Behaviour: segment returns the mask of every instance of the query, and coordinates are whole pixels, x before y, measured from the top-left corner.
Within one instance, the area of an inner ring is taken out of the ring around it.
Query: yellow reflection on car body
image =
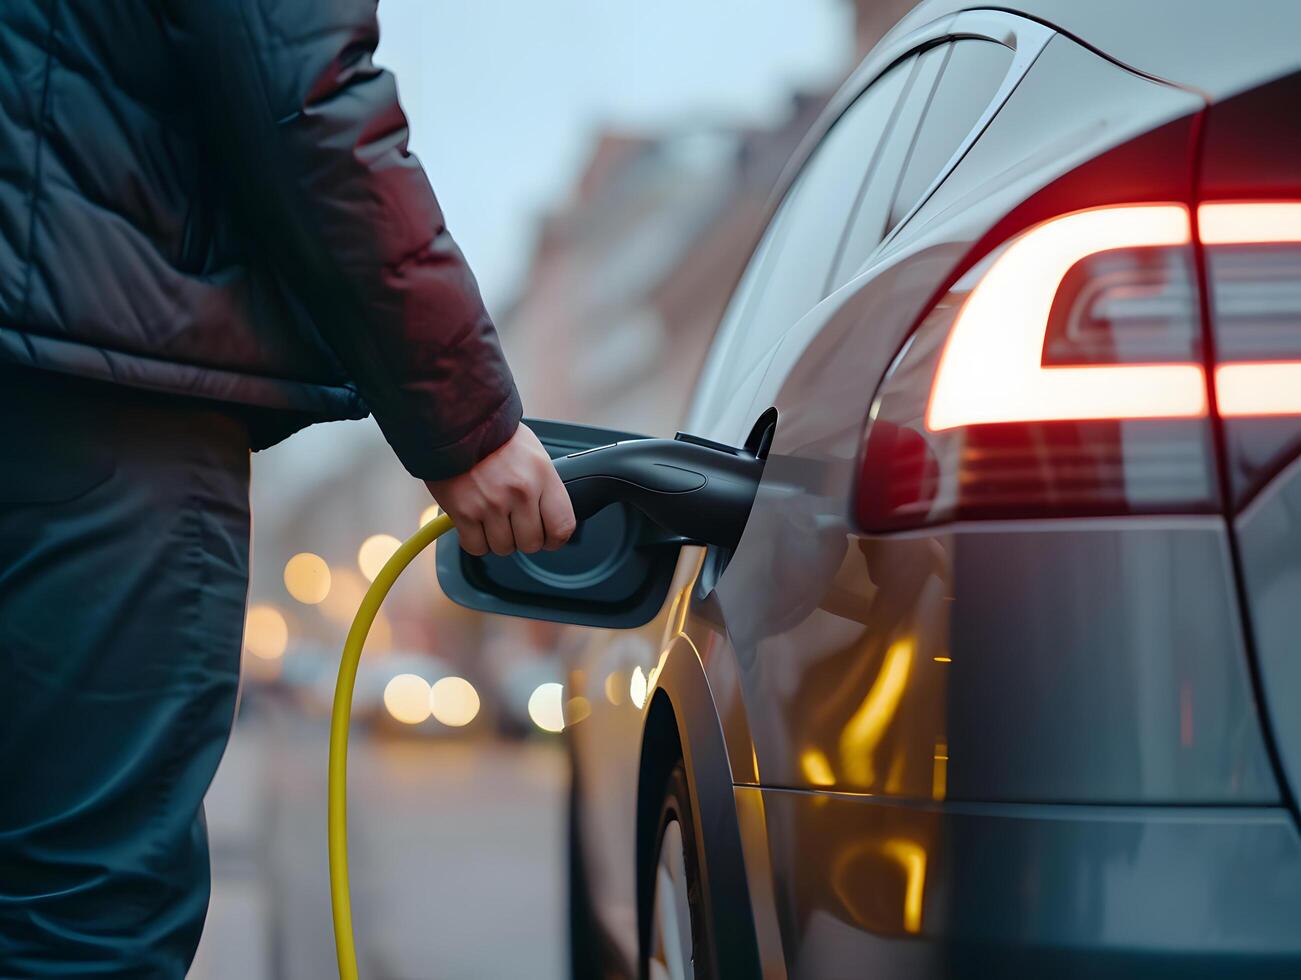
[[[925,849],[914,841],[894,837],[883,844],[882,852],[902,866],[906,879],[903,910],[903,928],[910,933],[918,933],[921,928],[927,858]]]
[[[878,674],[862,703],[845,725],[840,738],[842,769],[847,779],[857,785],[870,786],[877,778],[872,757],[896,712],[906,686],[914,653],[914,641],[910,636],[895,641],[886,651]]]
[[[946,798],[947,783],[947,772],[949,757],[947,743],[941,740],[936,743],[933,759],[932,782],[932,798],[940,802]]]
[[[800,759],[801,769],[807,781],[812,785],[822,787],[829,787],[835,784],[835,778],[828,759],[824,753],[818,749],[810,747],[801,752]]]

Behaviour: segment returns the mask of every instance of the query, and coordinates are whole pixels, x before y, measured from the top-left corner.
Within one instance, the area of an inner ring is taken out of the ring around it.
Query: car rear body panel
[[[1301,460],[1284,470],[1235,521],[1247,601],[1266,711],[1292,801],[1301,787]]]
[[[1279,797],[1255,708],[1233,593],[1231,565],[1223,522],[1217,518],[1080,519],[1067,521],[972,523],[921,533],[867,537],[808,534],[817,517],[788,507],[764,520],[764,561],[740,554],[719,587],[719,604],[746,626],[729,629],[737,660],[747,666],[740,677],[758,772],[738,772],[739,781],[771,786],[856,791],[883,797],[1087,803],[1273,803]]]
[[[1189,976],[1265,980],[1295,976],[1301,948],[1301,839],[1286,810],[1275,808],[1168,808],[887,802],[862,796],[737,787],[738,810],[747,815],[746,849],[766,847],[772,875],[773,908],[762,914],[778,922],[785,949],[784,975],[794,980],[851,977],[1109,977]]]

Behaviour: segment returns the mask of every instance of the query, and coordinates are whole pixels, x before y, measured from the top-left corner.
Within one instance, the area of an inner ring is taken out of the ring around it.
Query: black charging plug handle
[[[657,439],[636,439],[587,450],[554,460],[556,468],[570,495],[577,519],[586,519],[613,502],[627,502],[664,529],[694,543],[733,548],[738,544],[755,497],[764,463],[752,455],[701,441]]]

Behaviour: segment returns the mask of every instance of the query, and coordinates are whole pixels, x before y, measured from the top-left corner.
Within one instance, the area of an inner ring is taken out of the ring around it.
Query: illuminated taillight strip
[[[1215,370],[1217,405],[1220,415],[1226,417],[1301,415],[1301,362],[1293,361],[1274,362],[1234,363],[1219,365]]]
[[[1224,417],[1271,416],[1301,414],[1301,361],[1272,361],[1268,362],[1235,362],[1218,365],[1214,371],[1218,412]],[[1198,210],[1199,235],[1204,245],[1301,243],[1301,202],[1268,201],[1264,202],[1217,202],[1201,204]]]
[[[1044,342],[1052,303],[1064,276],[1079,261],[1098,252],[1124,248],[1188,245],[1192,237],[1188,210],[1178,203],[1097,208],[1061,216],[1034,227],[1014,240],[981,277],[958,313],[938,365],[926,415],[926,427],[933,432],[971,424],[1095,419],[1200,417],[1207,412],[1205,377],[1200,365],[1188,363],[1056,367],[1042,365]]]
[[[1199,236],[1203,244],[1260,244],[1301,242],[1301,202],[1218,202],[1201,204],[1198,209]]]

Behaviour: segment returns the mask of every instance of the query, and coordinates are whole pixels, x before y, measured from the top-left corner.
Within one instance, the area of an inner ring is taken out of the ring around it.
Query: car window
[[[708,423],[714,405],[732,398],[733,389],[752,373],[757,363],[789,327],[821,299],[838,244],[864,178],[878,152],[891,116],[912,70],[911,58],[888,70],[851,105],[826,135],[783,200],[760,241],[723,317],[698,388],[702,401],[691,414],[700,426]]]
[[[905,217],[943,169],[993,99],[1010,67],[1013,56],[1011,49],[997,42],[975,39],[964,39],[949,45],[948,56],[903,169],[898,191],[892,206],[889,223],[891,228]]]
[[[753,361],[821,299],[838,245],[859,191],[877,153],[911,67],[901,63],[886,73],[853,103],[830,130],[804,168],[777,216],[772,243],[753,294],[747,300],[743,360]]]
[[[734,362],[733,353],[743,332],[746,314],[751,307],[749,302],[766,260],[776,226],[775,219],[768,227],[756,248],[731,297],[716,332],[697,383],[695,399],[688,417],[688,427],[691,431],[702,432],[705,425],[712,424],[717,414],[718,404],[731,398],[738,382],[738,371],[728,368]]]
[[[901,173],[926,107],[930,100],[950,45],[929,48],[914,60],[892,120],[890,129],[869,177],[865,183],[848,226],[828,286],[833,290],[848,281],[881,241],[889,228],[887,223]]]
[[[1012,61],[1014,52],[1000,43],[976,39],[963,39],[926,50],[919,58],[876,167],[865,188],[849,226],[829,284],[834,289],[854,276],[887,234],[909,213],[946,165],[997,93]]]

